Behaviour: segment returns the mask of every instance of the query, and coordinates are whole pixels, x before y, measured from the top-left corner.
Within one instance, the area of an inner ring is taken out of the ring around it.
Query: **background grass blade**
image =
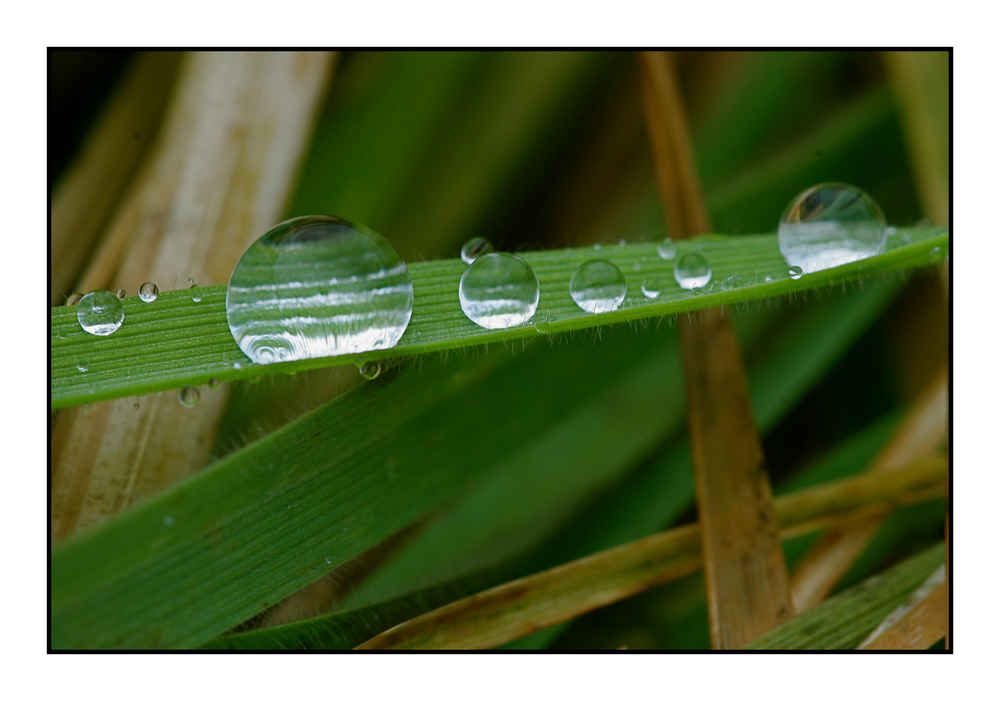
[[[946,636],[949,619],[949,593],[946,578],[945,564],[942,564],[913,594],[910,598],[895,610],[859,645],[857,649],[927,649]]]
[[[395,627],[360,646],[364,649],[479,649],[495,646],[695,570],[700,566],[701,558],[699,527],[693,523],[502,585],[454,603]],[[886,500],[890,501],[912,492],[940,491],[946,479],[946,460],[939,459],[914,465],[905,478],[895,475],[881,479],[865,476],[823,486],[781,499],[776,505],[779,526],[784,529],[807,529],[817,527],[811,522],[827,520],[831,515],[842,514]]]
[[[777,650],[800,649],[851,649],[858,645],[878,624],[887,615],[904,601],[944,561],[944,544],[941,543],[834,597],[747,645],[747,649],[768,649]]]

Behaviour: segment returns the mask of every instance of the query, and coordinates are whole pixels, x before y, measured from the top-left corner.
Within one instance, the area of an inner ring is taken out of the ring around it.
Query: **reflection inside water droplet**
[[[150,303],[156,300],[159,292],[157,285],[151,282],[145,282],[139,289],[139,297],[143,302]]]
[[[539,284],[535,273],[523,259],[508,253],[490,253],[477,258],[464,273],[459,283],[459,296],[461,308],[467,317],[481,327],[489,329],[500,329],[518,325],[530,320],[536,311],[539,299]]]
[[[694,252],[683,255],[678,259],[674,269],[674,276],[681,288],[692,290],[704,287],[711,279],[712,274],[711,267],[705,257],[701,253]]]
[[[230,279],[225,300],[230,331],[240,347],[254,362],[264,363],[333,356],[395,346],[405,330],[412,312],[413,289],[405,262],[384,238],[367,228],[336,217],[306,216],[282,223],[257,240],[240,259]]]
[[[461,250],[461,258],[466,264],[470,264],[477,258],[483,255],[493,252],[493,246],[487,239],[480,237],[475,237],[466,241]]]
[[[868,194],[853,186],[842,183],[824,183],[807,189],[794,198],[781,217],[778,229],[779,247],[787,263],[801,268],[805,274],[842,265],[875,255],[885,250],[886,240],[886,220],[879,206]]]
[[[88,333],[99,336],[108,336],[121,327],[124,319],[124,308],[120,299],[112,293],[103,290],[99,290],[84,295],[79,302],[77,316],[80,326]]]
[[[179,403],[186,408],[190,408],[196,406],[200,400],[200,392],[197,387],[191,386],[186,386],[181,389],[178,395]]]
[[[591,313],[603,313],[617,310],[621,305],[625,297],[627,289],[625,278],[618,267],[606,260],[592,260],[581,265],[574,273],[570,281],[570,295],[582,310]]]

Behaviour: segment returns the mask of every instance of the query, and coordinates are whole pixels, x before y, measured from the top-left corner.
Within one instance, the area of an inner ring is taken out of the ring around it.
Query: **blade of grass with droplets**
[[[486,588],[525,567],[529,557],[495,568],[490,568],[384,602],[274,628],[224,636],[202,646],[207,649],[343,649],[360,643],[398,623]],[[689,525],[622,546],[555,569],[524,577],[531,602],[543,606],[548,592],[534,586],[568,587],[575,592],[567,605],[579,613],[587,607],[588,587],[597,590],[631,572],[628,561],[663,557],[664,569],[657,572],[654,562],[645,562],[633,572],[641,589],[650,586],[699,564],[689,556],[699,550],[697,528]],[[870,475],[811,488],[778,499],[778,511],[786,535],[814,529],[831,517],[906,499],[920,499],[941,488],[947,478],[943,460],[916,463],[907,473],[882,482]],[[491,611],[518,619],[521,602],[515,602],[508,609],[501,604],[503,596],[485,595],[476,598],[478,606],[486,599]],[[442,647],[453,647],[469,640],[453,638]],[[531,617],[519,619],[518,625],[532,626]],[[497,586],[498,590],[523,584],[519,581]],[[517,632],[507,632],[504,637],[517,636]]]
[[[525,253],[522,257],[531,264],[539,279],[541,296],[534,323],[502,330],[484,330],[464,316],[458,302],[458,283],[465,266],[459,259],[410,264],[410,274],[414,288],[414,311],[406,332],[394,348],[362,354],[369,361],[534,337],[539,334],[579,330],[832,286],[928,264],[931,258],[947,254],[949,238],[944,229],[919,228],[901,230],[889,239],[887,252],[862,261],[791,279],[778,248],[776,235],[712,236],[677,242],[678,255],[698,249],[712,262],[715,281],[736,275],[749,284],[730,291],[717,288],[695,296],[673,284],[654,300],[644,300],[639,290],[643,278],[655,274],[672,281],[672,261],[660,260],[653,242],[596,250],[587,248]],[[204,383],[213,378],[224,381],[357,362],[362,356],[349,355],[269,365],[253,365],[239,349],[229,330],[225,313],[225,286],[200,287],[201,302],[194,302],[190,291],[165,292],[151,305],[134,298],[125,299],[125,324],[109,337],[90,336],[80,328],[73,306],[51,309],[51,406],[57,408]],[[568,292],[569,279],[579,264],[598,257],[614,261],[624,273],[629,291],[628,304],[616,311],[593,316],[577,308]],[[77,367],[81,359],[87,359],[88,370],[82,373]],[[764,282],[764,274],[771,274],[776,281]],[[632,269],[637,262],[643,270]]]
[[[854,649],[890,613],[905,601],[944,561],[944,544],[940,543],[884,572],[869,579],[834,597],[747,645],[746,649]]]

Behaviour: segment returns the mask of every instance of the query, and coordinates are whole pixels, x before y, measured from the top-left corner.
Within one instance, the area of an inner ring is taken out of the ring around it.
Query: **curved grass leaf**
[[[272,628],[224,636],[203,645],[202,649],[343,649],[355,646],[391,627],[463,597],[482,591],[482,602],[500,602],[502,597],[486,597],[485,589],[505,581],[525,569],[530,557],[498,567],[490,568],[384,602]],[[664,574],[656,570],[657,552],[662,554],[667,573],[675,573],[690,566],[690,554],[699,550],[697,527],[688,525],[544,572],[530,576],[524,579],[540,586],[567,587],[576,592],[569,606],[580,606],[592,590],[600,589],[606,581],[625,576],[637,576],[644,589]],[[911,494],[919,495],[943,485],[948,472],[942,459],[913,465],[906,474],[882,481],[869,475],[804,490],[777,500],[782,526],[788,533],[815,529],[823,520],[861,508],[894,501]],[[492,613],[513,617],[526,599],[519,599],[506,610],[502,604]],[[537,591],[528,585],[526,596],[537,603],[543,602],[548,591]],[[647,559],[633,570],[627,563]],[[511,581],[497,589],[519,584]]]
[[[712,262],[714,284],[708,292],[696,296],[672,283],[672,262],[659,259],[654,242],[595,250],[580,248],[522,254],[538,275],[542,294],[533,323],[501,330],[486,330],[464,316],[458,302],[458,283],[465,266],[459,259],[410,264],[414,293],[413,316],[397,346],[381,351],[266,365],[253,365],[236,345],[225,318],[225,286],[199,288],[201,302],[194,302],[190,290],[163,293],[154,303],[146,304],[133,297],[125,300],[125,324],[110,337],[95,337],[81,330],[73,307],[53,308],[51,315],[51,409],[204,383],[214,378],[222,381],[371,360],[393,358],[601,326],[820,288],[931,263],[933,249],[943,256],[949,247],[945,229],[919,228],[902,230],[890,238],[887,253],[792,280],[778,249],[776,235],[728,237],[712,235],[677,243],[678,256],[697,249]],[[629,294],[620,310],[595,316],[577,308],[568,291],[569,279],[580,264],[598,257],[615,262],[626,276]],[[654,275],[668,285],[654,301],[645,299],[640,290],[643,281]],[[737,289],[723,289],[722,282],[734,276],[740,281]],[[86,360],[87,371],[79,371],[80,360]],[[776,280],[763,282],[766,273]]]
[[[853,649],[893,611],[904,602],[944,561],[944,543],[940,543],[917,555],[827,600],[784,625],[769,632],[747,645],[746,649]]]

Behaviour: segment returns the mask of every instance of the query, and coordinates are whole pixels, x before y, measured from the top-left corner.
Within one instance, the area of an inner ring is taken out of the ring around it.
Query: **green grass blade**
[[[830,599],[747,645],[747,649],[854,649],[890,613],[905,601],[944,561],[944,544],[940,543],[884,572],[873,577]]]
[[[540,281],[541,297],[534,323],[502,330],[484,330],[464,316],[458,302],[457,286],[465,265],[457,259],[411,264],[410,273],[414,288],[414,310],[408,329],[394,348],[363,354],[365,360],[392,358],[583,329],[820,288],[928,264],[936,247],[942,257],[948,250],[948,235],[944,229],[903,229],[889,239],[888,251],[878,256],[791,280],[773,235],[729,237],[709,236],[678,243],[678,255],[698,249],[712,262],[714,287],[698,297],[672,284],[655,300],[646,300],[639,289],[643,280],[653,275],[670,280],[673,261],[659,260],[653,242],[597,250],[586,248],[524,253]],[[125,324],[110,337],[95,337],[81,330],[73,307],[57,307],[51,311],[51,406],[57,408],[204,383],[215,377],[222,381],[357,362],[362,356],[348,355],[261,366],[250,363],[231,337],[225,317],[225,286],[200,288],[201,302],[194,302],[190,291],[165,292],[151,305],[134,298],[125,299]],[[620,310],[595,316],[577,308],[568,291],[569,277],[582,262],[601,257],[615,262],[625,275],[630,293]],[[722,290],[721,282],[734,274],[746,285],[734,290]],[[763,283],[764,273],[770,273],[776,281]],[[85,359],[89,369],[82,373],[77,367]]]

